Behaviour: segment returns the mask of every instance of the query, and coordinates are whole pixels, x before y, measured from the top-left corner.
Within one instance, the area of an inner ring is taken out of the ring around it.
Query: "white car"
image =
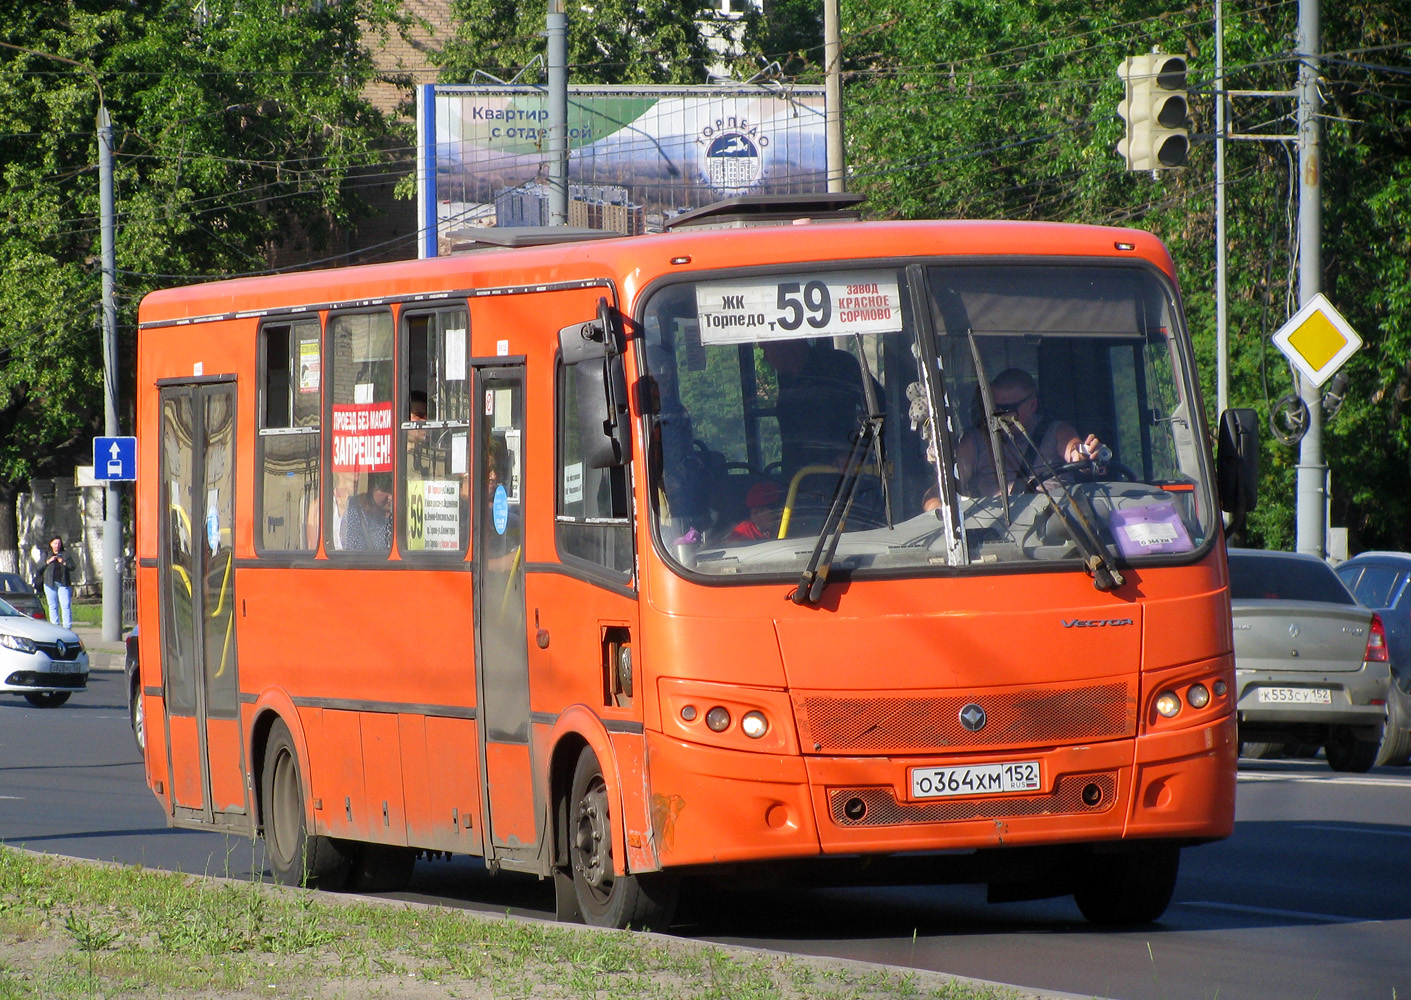
[[[0,694],[21,694],[34,706],[44,708],[57,707],[67,702],[72,692],[86,688],[89,672],[89,658],[81,639],[73,631],[26,615],[0,599]]]

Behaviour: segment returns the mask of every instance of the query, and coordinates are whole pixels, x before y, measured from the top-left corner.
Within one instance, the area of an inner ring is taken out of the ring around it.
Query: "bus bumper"
[[[793,757],[708,748],[648,732],[653,828],[663,867],[786,858],[971,849],[1154,838],[1199,841],[1227,837],[1233,828],[1237,744],[1233,714],[1211,724],[1186,730],[1051,750],[944,758],[850,757]],[[918,767],[1000,763],[1039,760],[1045,778],[1042,792],[919,799],[911,796],[911,771]]]

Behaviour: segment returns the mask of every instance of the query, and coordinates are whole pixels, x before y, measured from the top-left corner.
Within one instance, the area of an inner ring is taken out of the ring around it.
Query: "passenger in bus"
[[[1080,462],[1098,453],[1101,442],[1093,433],[1083,436],[1068,422],[1049,418],[1041,414],[1037,385],[1032,376],[1022,369],[1010,368],[995,376],[990,382],[996,414],[1012,416],[1021,429],[1007,429],[1002,434],[1006,491],[1027,488],[1031,478],[1040,481],[1053,478],[1064,465]],[[963,433],[957,447],[957,467],[962,492],[970,496],[997,495],[1000,490],[982,404],[977,402],[972,415],[973,425]]]
[[[369,474],[367,490],[352,497],[341,523],[342,549],[389,552],[391,547],[392,529],[392,490],[390,473],[377,472]]]
[[[778,534],[785,492],[779,484],[771,480],[761,480],[750,487],[745,496],[744,503],[749,515],[733,528],[727,540],[731,542],[754,541],[775,538]]]
[[[487,444],[486,465],[486,493],[485,528],[481,536],[485,542],[484,548],[477,552],[477,560],[487,567],[502,572],[513,572],[522,561],[523,531],[519,504],[512,501],[512,480],[511,457],[504,437],[492,436]],[[496,518],[497,494],[503,489],[505,496],[502,517]]]
[[[805,339],[767,341],[763,345],[763,358],[776,372],[778,389],[775,412],[781,440],[782,468],[786,480],[808,465],[839,465],[851,447],[866,406],[860,364],[852,354],[834,347],[826,338],[815,344]],[[881,390],[876,388],[877,398],[881,402]]]

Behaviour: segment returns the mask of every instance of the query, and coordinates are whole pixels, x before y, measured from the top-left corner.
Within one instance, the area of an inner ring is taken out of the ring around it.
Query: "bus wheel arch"
[[[593,926],[621,929],[630,928],[662,931],[668,929],[675,911],[680,882],[673,872],[634,873],[621,872],[621,826],[615,804],[620,802],[593,747],[584,744],[577,757],[565,806],[567,827],[563,844],[567,870],[560,864],[555,869],[556,909],[561,919],[576,919]]]

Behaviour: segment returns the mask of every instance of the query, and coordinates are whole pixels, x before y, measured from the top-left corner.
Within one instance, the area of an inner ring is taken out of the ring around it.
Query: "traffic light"
[[[1130,170],[1160,170],[1180,168],[1186,165],[1189,147],[1187,94],[1186,90],[1187,62],[1183,56],[1159,53],[1126,58],[1117,71],[1126,85],[1126,96],[1119,106],[1118,113],[1126,122],[1126,134],[1116,147]]]

